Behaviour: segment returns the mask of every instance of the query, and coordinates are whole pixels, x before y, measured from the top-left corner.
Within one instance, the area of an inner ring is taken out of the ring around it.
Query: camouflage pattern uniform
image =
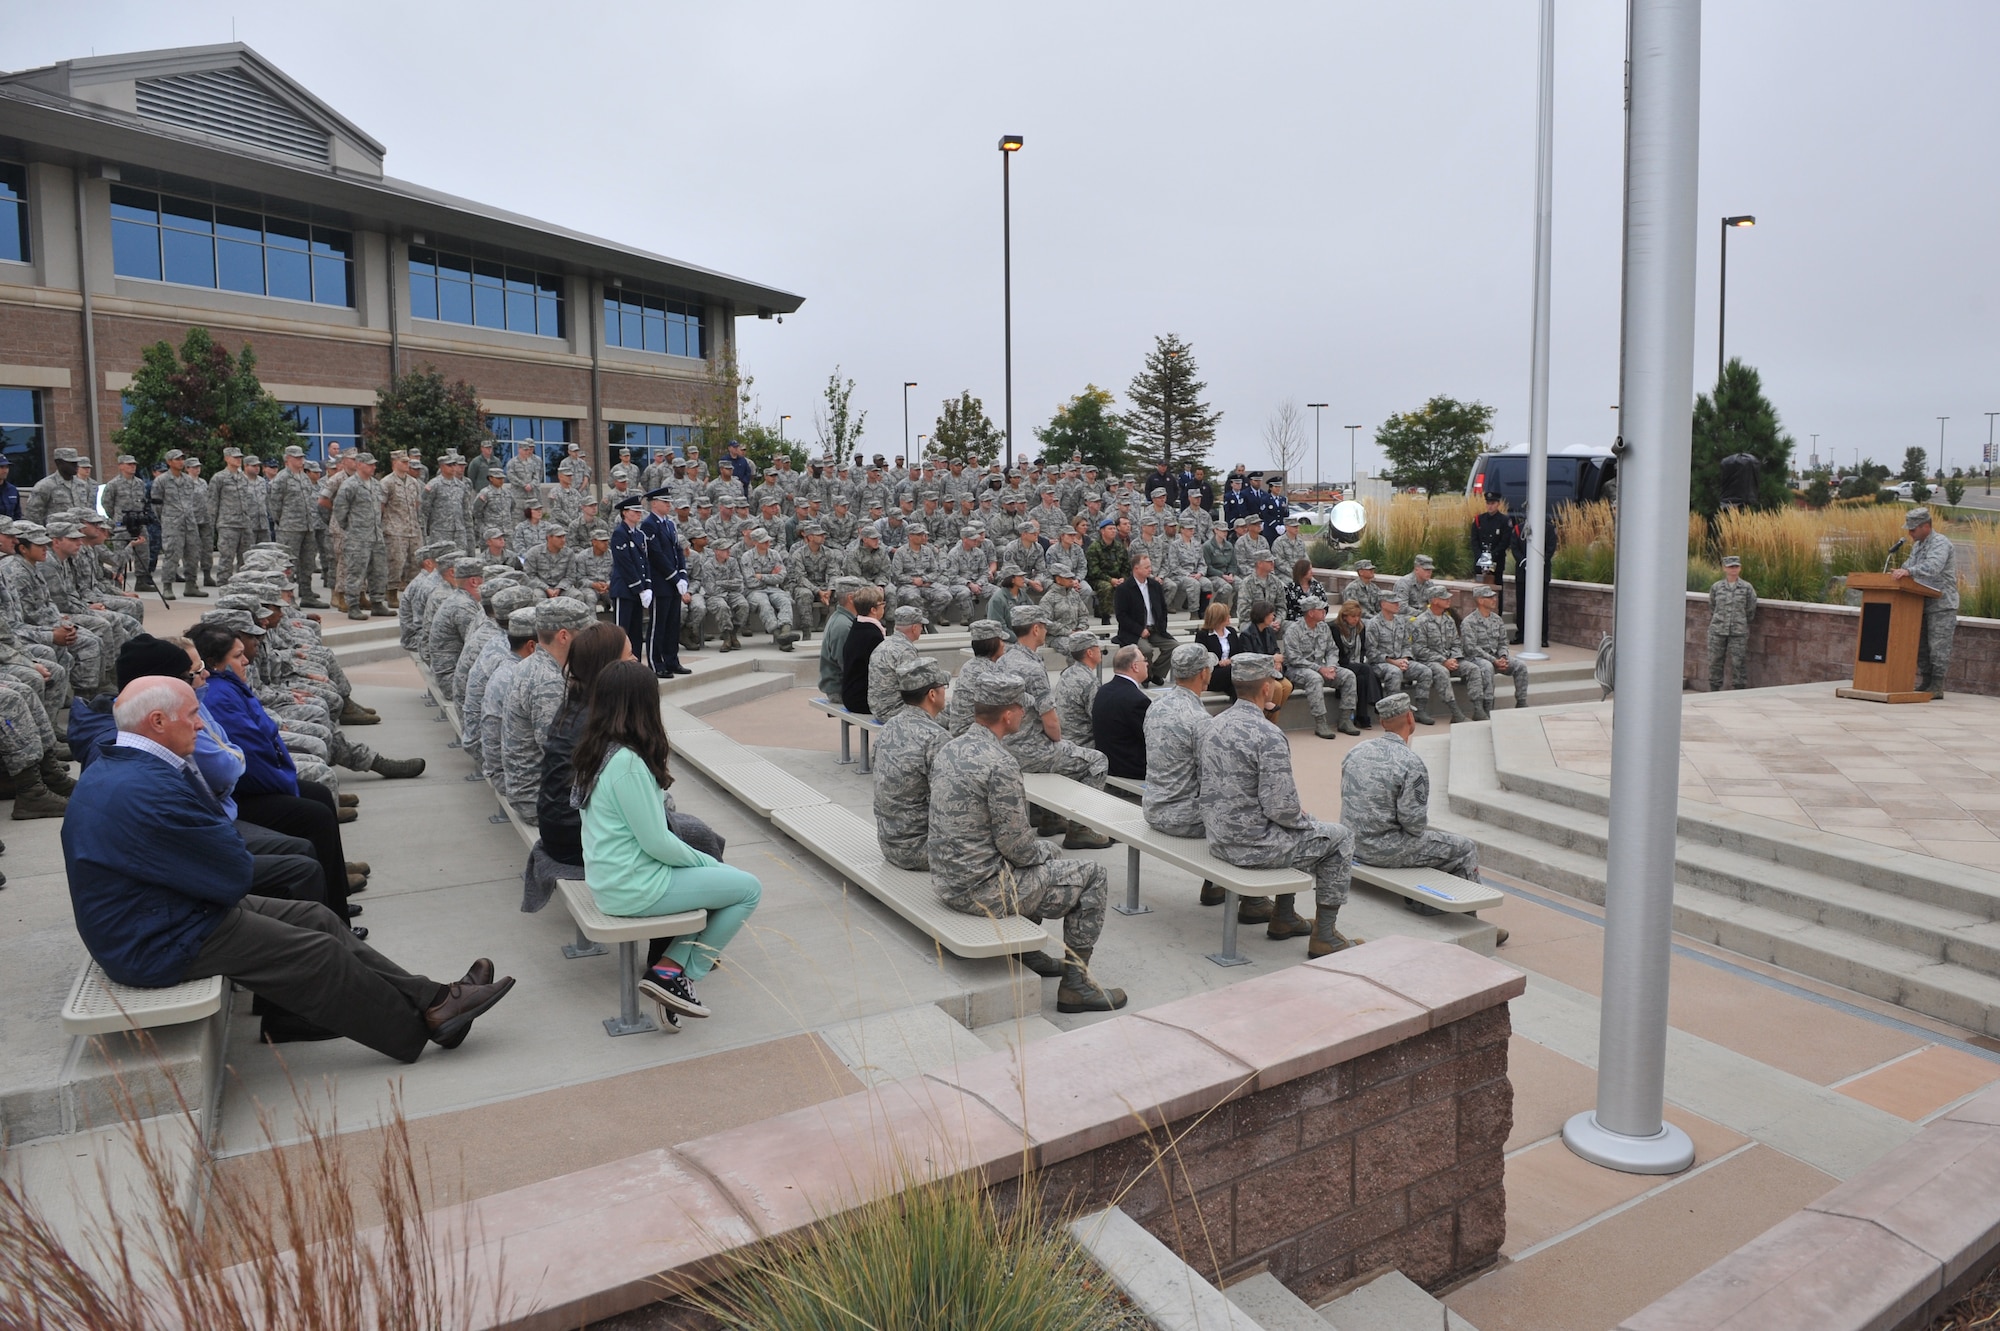
[[[259,515],[252,512],[255,496],[251,479],[238,467],[225,466],[210,482],[211,522],[218,534],[216,580],[224,583],[233,575],[243,554],[263,537],[256,527]]]
[[[1713,583],[1709,590],[1711,614],[1707,637],[1708,663],[1708,687],[1711,692],[1723,690],[1725,661],[1736,689],[1747,688],[1747,651],[1749,627],[1757,608],[1756,591],[1748,580],[1740,579],[1732,583],[1726,577]]]
[[[1453,719],[1465,719],[1453,689],[1453,678],[1464,678],[1471,692],[1481,672],[1467,660],[1459,636],[1457,621],[1447,612],[1439,614],[1427,609],[1411,622],[1413,671],[1418,668],[1428,673],[1432,689],[1447,703]],[[1445,661],[1458,661],[1456,672],[1446,665]]]
[[[463,589],[454,587],[438,598],[440,602],[432,613],[427,638],[428,662],[439,687],[446,695],[438,701],[457,701],[452,690],[456,667],[466,639],[476,628],[483,615],[480,602]]]
[[[207,492],[198,479],[185,473],[176,476],[170,470],[155,477],[153,490],[162,532],[162,550],[155,579],[163,588],[174,580],[198,584],[204,560],[198,515],[205,509]]]
[[[902,633],[891,628],[869,656],[867,691],[870,714],[885,721],[901,713],[906,705],[901,701],[897,670],[905,663],[916,660],[920,654],[919,649]]]
[[[92,628],[80,622],[71,622],[77,636],[66,646],[57,646],[53,634],[64,618],[39,568],[19,553],[0,560],[0,578],[7,586],[11,609],[19,616],[12,621],[16,634],[24,640],[52,649],[69,673],[73,689],[87,695],[110,685],[113,677],[103,638]]]
[[[831,615],[834,602],[830,596],[823,602],[818,594],[830,591],[839,568],[839,559],[828,544],[823,544],[817,552],[803,541],[788,554],[791,564],[790,587],[793,604],[793,626],[805,632],[817,631]]]
[[[927,539],[921,546],[907,545],[897,550],[892,558],[895,604],[916,607],[924,611],[930,623],[937,625],[952,608],[958,608],[957,598],[947,582],[947,575],[934,548]],[[915,585],[917,579],[922,579],[923,586]]]
[[[1200,837],[1206,833],[1202,803],[1202,751],[1204,739],[1215,722],[1195,692],[1178,684],[1163,691],[1146,711],[1143,726],[1146,751],[1146,789],[1142,802],[1147,825],[1173,836]]]
[[[733,552],[725,541],[714,545],[711,566],[713,586],[708,599],[709,611],[720,618],[723,633],[734,630],[739,634],[748,628],[750,613],[750,603],[745,593],[745,579],[742,556]]]
[[[935,757],[950,737],[938,720],[921,708],[899,705],[899,709],[875,739],[873,758],[875,821],[878,841],[885,860],[896,867],[922,872],[929,871],[928,847],[932,774]]]
[[[342,589],[351,615],[365,608],[367,602],[383,600],[387,590],[387,556],[383,528],[381,482],[374,477],[364,478],[358,472],[345,478],[334,498],[331,520],[342,532],[340,564],[344,574]]]
[[[1019,676],[1024,682],[1027,714],[1020,728],[1004,742],[1023,772],[1060,774],[1101,790],[1105,788],[1109,759],[1102,753],[1074,742],[1066,733],[1061,740],[1050,740],[1043,726],[1043,717],[1056,712],[1056,699],[1045,667],[1039,655],[1014,642],[999,657],[999,671]]]
[[[1101,932],[1107,897],[1107,871],[1095,861],[1058,858],[1054,848],[1037,838],[1029,822],[1021,768],[1010,749],[983,726],[974,726],[942,747],[934,758],[928,833],[929,866],[944,904],[963,913],[996,917],[1020,915],[1039,920],[1062,916],[1065,946],[1076,953],[1092,950]]]
[[[399,474],[393,471],[379,479],[383,500],[382,520],[386,567],[386,584],[389,591],[398,596],[419,568],[415,553],[421,541],[422,511],[426,494],[424,483],[408,472]]]
[[[522,562],[522,567],[531,583],[546,591],[554,591],[561,594],[570,581],[575,553],[566,545],[560,550],[550,551],[545,540],[541,546],[527,553]]]
[[[1498,662],[1504,658],[1508,663],[1506,670],[1513,682],[1516,708],[1527,707],[1529,668],[1512,657],[1508,650],[1510,633],[1507,623],[1499,613],[1475,613],[1464,618],[1458,628],[1466,659],[1478,662],[1480,676],[1478,697],[1490,708],[1494,699]],[[1475,687],[1467,675],[1469,691]]]
[[[1067,742],[1086,749],[1094,747],[1092,708],[1099,685],[1097,672],[1080,662],[1072,661],[1056,679],[1054,689],[1054,700],[1061,731]]]
[[[1281,617],[1286,605],[1286,589],[1289,584],[1274,572],[1268,575],[1251,574],[1240,579],[1237,586],[1235,606],[1238,613],[1247,618],[1251,605],[1260,601],[1267,602],[1280,611]]]
[[[1281,650],[1284,660],[1284,675],[1307,700],[1310,713],[1316,720],[1328,716],[1326,692],[1331,688],[1337,692],[1338,717],[1351,717],[1356,708],[1358,685],[1353,671],[1339,665],[1338,651],[1330,626],[1323,620],[1315,629],[1302,619],[1290,622],[1283,631]],[[1331,683],[1320,673],[1320,668],[1331,666],[1337,671]],[[1151,762],[1148,767],[1150,782]]]
[[[500,719],[501,795],[529,825],[536,825],[542,754],[547,736],[564,701],[566,686],[562,669],[544,647],[539,644],[508,680]],[[493,686],[489,679],[489,697]]]
[[[1451,875],[1478,881],[1478,850],[1472,839],[1428,828],[1430,784],[1426,765],[1397,734],[1383,734],[1363,741],[1348,752],[1342,764],[1342,811],[1352,835],[1355,861],[1385,867],[1438,867]]]
[[[1923,634],[1918,647],[1918,689],[1942,696],[1949,667],[1961,597],[1955,570],[1955,550],[1949,538],[1934,530],[1931,535],[1915,543],[1902,566],[1920,584],[1942,593],[1938,597],[1924,601]]]
[[[312,578],[316,560],[315,518],[318,513],[317,486],[302,469],[293,473],[288,464],[271,484],[268,501],[279,544],[283,546],[297,578],[299,594],[302,600],[312,597]],[[322,571],[322,583],[330,581]]]
[[[1182,528],[1183,533],[1168,543],[1162,565],[1156,572],[1166,586],[1167,606],[1170,612],[1177,610],[1189,615],[1199,615],[1203,609],[1202,596],[1214,590],[1214,585],[1204,576],[1205,564],[1201,545],[1194,540],[1190,529]]]
[[[961,667],[951,692],[942,721],[948,733],[954,737],[964,735],[974,722],[974,706],[971,700],[974,683],[983,677],[1010,674],[998,661],[974,656]]]
[[[1381,586],[1374,580],[1364,580],[1358,576],[1347,583],[1341,594],[1343,600],[1353,600],[1362,607],[1365,617],[1372,619],[1380,613],[1381,603]]]
[[[1086,557],[1086,564],[1090,585],[1096,595],[1098,614],[1101,620],[1111,614],[1115,580],[1121,580],[1130,575],[1130,556],[1126,547],[1115,539],[1106,542],[1100,535],[1089,547]]]
[[[1399,613],[1394,616],[1380,611],[1366,622],[1367,662],[1376,668],[1383,695],[1404,690],[1420,708],[1428,698],[1431,682],[1430,672],[1419,668],[1415,658],[1412,624]],[[1392,659],[1405,659],[1411,662],[1406,689],[1405,671],[1386,663]]]
[[[477,770],[483,774],[485,767],[483,744],[487,711],[485,703],[490,684],[504,663],[513,659],[507,633],[503,630],[485,639],[478,657],[467,672],[465,688],[460,700],[461,744]]]
[[[1294,780],[1290,750],[1283,732],[1252,703],[1239,700],[1214,719],[1202,741],[1200,763],[1203,818],[1210,852],[1238,867],[1289,868],[1309,873],[1314,879],[1316,904],[1322,911],[1335,911],[1347,901],[1354,836],[1339,823],[1316,820],[1303,813]]]
[[[791,628],[793,612],[792,598],[786,590],[790,575],[776,546],[760,551],[753,546],[744,550],[738,557],[748,606],[755,611],[762,630],[771,636]]]
[[[1247,610],[1247,602],[1240,599],[1239,588],[1242,575],[1255,570],[1240,568],[1235,546],[1227,537],[1226,528],[1214,527],[1201,545],[1204,580],[1213,601],[1221,601],[1237,612]]]

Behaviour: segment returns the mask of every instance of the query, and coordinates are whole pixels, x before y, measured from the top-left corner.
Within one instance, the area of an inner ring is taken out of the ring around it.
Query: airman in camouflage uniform
[[[368,452],[355,454],[357,471],[343,481],[334,499],[330,520],[342,530],[342,566],[346,575],[342,589],[349,619],[367,620],[371,613],[386,614],[387,556],[384,532],[381,483],[374,479],[374,460]]]
[[[996,620],[982,618],[973,622],[969,628],[971,657],[960,669],[942,719],[948,733],[955,737],[964,733],[973,722],[973,700],[976,682],[990,675],[1008,673],[998,663],[1008,644],[1007,629]]]
[[[1089,860],[1062,860],[1030,827],[1020,765],[1002,738],[1022,722],[1023,683],[1018,676],[996,671],[970,683],[976,723],[939,749],[934,761],[928,833],[929,862],[934,884],[946,906],[965,913],[993,917],[1020,915],[1036,921],[1062,916],[1067,959],[1059,964],[1045,954],[1023,954],[1023,964],[1040,975],[1061,974],[1058,1011],[1109,1011],[1125,1005],[1123,990],[1102,988],[1089,976],[1088,965],[1102,927],[1107,898],[1105,867]],[[969,689],[963,673],[958,688]]]
[[[211,524],[217,532],[217,580],[225,583],[234,573],[243,554],[263,537],[255,530],[252,511],[252,482],[243,469],[243,452],[239,447],[224,448],[224,469],[211,480],[209,498]]]
[[[464,477],[464,461],[458,453],[448,453],[441,457],[439,475],[425,484],[421,517],[425,539],[430,542],[450,541],[456,549],[470,549],[474,527],[471,516],[471,489]]]
[[[1052,566],[1050,573],[1055,583],[1042,598],[1041,607],[1049,616],[1051,640],[1060,639],[1076,632],[1088,623],[1094,612],[1093,600],[1081,584],[1076,571],[1066,565]]]
[[[1048,614],[1038,605],[1024,604],[1014,607],[1010,615],[1015,638],[997,662],[1002,670],[1022,678],[1030,714],[1027,721],[1004,741],[1025,772],[1058,774],[1102,790],[1108,774],[1108,758],[1098,751],[1074,743],[1062,734],[1055,694],[1039,652],[1048,637]],[[1109,845],[1108,839],[1076,822],[1067,823],[1064,849],[1099,849]]]
[[[123,645],[142,630],[138,620],[91,599],[85,589],[89,584],[88,557],[82,553],[82,527],[59,514],[47,529],[51,551],[38,567],[44,584],[56,608],[74,623],[87,627],[101,638],[106,659],[114,662]]]
[[[1239,599],[1238,588],[1243,574],[1255,570],[1240,565],[1235,545],[1229,538],[1228,528],[1216,523],[1201,545],[1204,579],[1212,600],[1220,600],[1238,612],[1247,611],[1248,602]]]
[[[515,457],[508,461],[505,470],[506,488],[510,519],[519,520],[524,514],[529,500],[540,500],[542,488],[546,480],[545,467],[532,441],[522,441],[517,444]]]
[[[390,451],[390,474],[379,482],[383,502],[382,513],[387,590],[392,605],[399,602],[402,589],[417,571],[416,548],[422,541],[422,511],[426,494],[424,483],[412,473],[411,463],[419,459],[398,451]]]
[[[1377,583],[1375,570],[1371,560],[1356,561],[1354,568],[1357,576],[1347,584],[1342,593],[1344,600],[1352,600],[1361,606],[1366,617],[1373,618],[1380,610],[1383,588]]]
[[[918,658],[917,639],[925,622],[921,610],[911,605],[896,608],[893,614],[893,626],[869,656],[867,690],[870,713],[885,722],[905,707],[900,695],[899,671],[902,665]]]
[[[895,673],[901,706],[876,737],[873,756],[874,812],[878,842],[886,862],[911,871],[928,872],[929,812],[933,762],[938,751],[951,738],[937,719],[945,705],[949,677],[933,657],[915,657],[903,660]]]
[[[1410,668],[1415,665],[1412,624],[1400,614],[1400,594],[1393,587],[1381,590],[1379,613],[1366,621],[1367,663],[1376,667],[1383,692],[1407,691],[1417,704],[1417,716],[1424,717],[1422,704],[1428,698],[1431,681],[1429,672]]]
[[[1199,698],[1217,659],[1198,643],[1184,643],[1173,651],[1170,664],[1174,685],[1160,693],[1146,711],[1143,724],[1146,753],[1145,792],[1142,803],[1147,825],[1173,836],[1202,838],[1206,833],[1202,803],[1202,743],[1215,721]],[[1204,897],[1214,893],[1212,886],[1205,886]]]
[[[857,545],[847,554],[845,573],[860,578],[868,584],[886,590],[893,587],[892,557],[890,552],[882,548],[880,532],[872,523],[857,529]]]
[[[1509,628],[1497,610],[1498,592],[1490,586],[1482,586],[1474,591],[1476,612],[1460,623],[1459,632],[1466,659],[1476,663],[1479,671],[1478,696],[1473,699],[1471,720],[1488,720],[1493,705],[1496,673],[1507,673],[1513,681],[1516,709],[1527,707],[1529,668],[1508,654]],[[1468,674],[1468,692],[1475,688]]]
[[[1397,580],[1396,589],[1401,603],[1407,615],[1414,618],[1422,614],[1429,604],[1434,572],[1434,562],[1429,555],[1418,554],[1414,559],[1412,570]]]
[[[31,522],[15,521],[9,530],[16,553],[0,560],[0,580],[6,584],[13,627],[19,638],[54,649],[69,674],[74,691],[88,697],[111,684],[112,675],[103,637],[92,626],[69,619],[56,604],[40,566],[52,543],[45,529]]]
[[[1251,604],[1264,600],[1282,612],[1286,602],[1285,591],[1288,583],[1275,574],[1273,556],[1268,549],[1254,551],[1254,574],[1239,581],[1236,592],[1236,611],[1247,617]],[[1239,561],[1243,554],[1239,550]]]
[[[722,613],[718,592],[716,560],[708,548],[710,537],[701,527],[681,528],[688,547],[685,558],[686,587],[682,621],[683,645],[696,650],[703,648],[710,633],[722,631],[717,622]],[[733,619],[729,627],[733,633]]]
[[[818,520],[809,519],[800,524],[801,541],[788,555],[791,564],[790,589],[793,602],[793,626],[805,635],[818,631],[831,616],[835,607],[832,592],[835,579],[839,576],[840,559],[826,544],[825,529]]]
[[[508,680],[501,716],[501,795],[526,822],[535,826],[542,756],[548,733],[563,704],[566,688],[563,672],[571,638],[597,621],[591,607],[568,597],[556,597],[540,603],[535,620],[538,645]]]
[[[323,607],[325,603],[313,595],[312,580],[316,559],[315,519],[318,514],[317,485],[306,472],[303,447],[294,445],[286,447],[284,467],[272,482],[268,502],[278,542],[284,549],[298,581],[299,605],[307,607]]]
[[[205,598],[207,594],[199,589],[200,573],[204,561],[199,518],[205,509],[207,493],[198,478],[187,473],[183,451],[174,448],[165,455],[168,471],[154,479],[153,492],[162,532],[162,552],[155,576],[162,593],[170,595],[172,582],[185,580],[187,597]]]
[[[577,463],[570,459],[558,464],[558,478],[556,488],[547,492],[545,501],[548,520],[552,523],[567,528],[575,526],[582,519],[583,495],[577,485]]]
[[[1478,848],[1471,839],[1428,827],[1430,784],[1426,763],[1409,748],[1411,702],[1405,694],[1395,693],[1381,698],[1375,711],[1386,733],[1362,742],[1349,751],[1342,762],[1342,812],[1352,836],[1353,858],[1360,863],[1388,867],[1432,867],[1475,882],[1478,878]]]
[[[946,614],[958,606],[956,598],[947,581],[947,575],[937,552],[930,544],[928,528],[922,523],[913,522],[908,525],[908,543],[892,555],[892,570],[896,600],[901,605],[913,606],[925,612],[931,623],[941,622]]]
[[[1466,721],[1468,717],[1458,703],[1453,687],[1454,678],[1466,678],[1469,688],[1479,673],[1476,667],[1469,667],[1460,642],[1457,623],[1449,612],[1450,590],[1434,584],[1429,591],[1428,610],[1411,621],[1413,664],[1429,675],[1431,689],[1446,701],[1453,721]],[[1419,722],[1430,723],[1421,710],[1417,713]]]
[[[1261,520],[1255,514],[1236,519],[1235,525],[1236,537],[1235,541],[1238,569],[1245,571],[1254,570],[1259,558],[1270,558],[1275,566],[1275,557],[1272,553],[1269,543],[1262,534]],[[1247,607],[1248,601],[1239,597],[1239,605]],[[1282,607],[1282,597],[1272,603]]]
[[[1088,580],[1097,600],[1097,612],[1102,623],[1109,623],[1115,586],[1130,575],[1130,553],[1125,544],[1118,539],[1115,525],[1100,526],[1086,554]]]
[[[512,497],[508,488],[505,473],[496,469],[488,472],[486,485],[470,497],[470,524],[472,533],[482,533],[493,528],[510,531],[514,522]]]
[[[1203,597],[1214,590],[1214,585],[1205,576],[1205,563],[1201,545],[1196,541],[1194,525],[1170,519],[1170,538],[1165,544],[1164,559],[1155,567],[1165,586],[1168,610],[1199,616],[1204,608]]]
[[[1287,624],[1282,639],[1283,675],[1306,697],[1318,737],[1331,739],[1340,734],[1359,735],[1352,718],[1357,704],[1358,683],[1353,672],[1339,664],[1338,650],[1331,629],[1326,623],[1327,604],[1321,597],[1308,596],[1299,603],[1305,617]],[[1336,713],[1329,717],[1327,693],[1335,693]]]
[[[1054,688],[1055,706],[1061,732],[1068,742],[1087,749],[1094,747],[1092,709],[1099,685],[1098,670],[1103,654],[1102,640],[1093,632],[1071,630],[1058,641],[1059,648],[1071,661],[1057,677]]]
[[[1753,584],[1741,578],[1741,559],[1734,555],[1723,558],[1724,578],[1713,583],[1709,590],[1711,612],[1707,635],[1708,665],[1708,689],[1716,693],[1723,689],[1725,662],[1737,689],[1747,688],[1747,650],[1749,629],[1757,608],[1757,597]]]
[[[1348,897],[1353,837],[1341,824],[1313,819],[1303,813],[1292,773],[1291,753],[1283,732],[1264,715],[1260,702],[1276,667],[1270,656],[1251,653],[1232,657],[1232,672],[1239,699],[1213,721],[1202,742],[1200,771],[1204,823],[1210,851],[1223,860],[1242,867],[1293,868],[1313,875],[1316,905],[1309,956],[1327,955],[1355,943],[1337,931],[1337,913]],[[1270,930],[1277,937],[1293,936],[1296,915],[1289,897],[1277,897]]]
[[[563,526],[549,525],[546,530],[542,547],[523,553],[522,568],[529,580],[547,596],[563,595],[570,581],[574,558],[573,552],[567,548],[568,534]]]
[[[482,628],[479,653],[467,671],[459,702],[462,747],[478,772],[484,773],[486,755],[483,748],[489,686],[503,663],[519,656],[518,640],[533,640],[536,599],[527,588],[513,587],[504,589],[492,599],[491,633]]]
[[[82,460],[73,448],[63,447],[55,450],[53,456],[55,470],[41,478],[21,499],[21,513],[26,520],[45,525],[50,515],[73,508],[95,508],[91,483],[78,475]]]
[[[1949,538],[1935,531],[1928,507],[1917,507],[1906,512],[1905,529],[1915,541],[1902,566],[1893,572],[1941,593],[1937,598],[1925,600],[1923,615],[1923,635],[1919,642],[1917,690],[1932,693],[1934,701],[1943,698],[1953,646],[1960,596],[1955,568],[1955,549]]]
[[[450,567],[449,590],[434,595],[426,637],[429,666],[445,696],[438,701],[457,701],[452,691],[455,669],[466,639],[476,627],[483,614],[480,597],[485,565],[481,559],[469,555],[453,558]]]

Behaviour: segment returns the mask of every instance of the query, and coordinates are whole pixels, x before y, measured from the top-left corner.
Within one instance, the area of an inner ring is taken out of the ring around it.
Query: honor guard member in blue
[[[645,645],[643,630],[646,606],[655,598],[646,546],[647,538],[641,527],[643,501],[639,495],[629,495],[616,503],[618,524],[612,533],[610,544],[612,563],[608,593],[617,625],[627,633],[635,659],[642,659]]]
[[[682,665],[678,657],[683,595],[687,586],[687,571],[676,525],[671,516],[674,500],[672,487],[660,487],[646,493],[650,514],[641,523],[653,592],[651,607],[651,642],[648,660],[658,678],[694,673]]]

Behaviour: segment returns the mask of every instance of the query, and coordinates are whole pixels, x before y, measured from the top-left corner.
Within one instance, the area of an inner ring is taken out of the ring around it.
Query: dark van
[[[1550,449],[1547,461],[1548,477],[1547,501],[1551,512],[1563,503],[1616,499],[1616,458],[1607,450],[1579,448]],[[1526,513],[1529,472],[1527,446],[1510,446],[1504,450],[1482,454],[1476,461],[1467,482],[1466,493],[1481,498],[1495,489],[1505,496],[1509,513],[1518,518]]]

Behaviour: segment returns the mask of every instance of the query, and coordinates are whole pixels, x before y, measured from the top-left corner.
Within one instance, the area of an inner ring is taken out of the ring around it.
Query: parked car
[[[1551,510],[1562,503],[1615,499],[1617,459],[1608,449],[1574,445],[1549,448],[1547,500]],[[1526,514],[1528,483],[1528,446],[1511,445],[1479,456],[1468,477],[1465,494],[1481,497],[1496,488],[1505,496],[1509,512],[1516,517]]]

